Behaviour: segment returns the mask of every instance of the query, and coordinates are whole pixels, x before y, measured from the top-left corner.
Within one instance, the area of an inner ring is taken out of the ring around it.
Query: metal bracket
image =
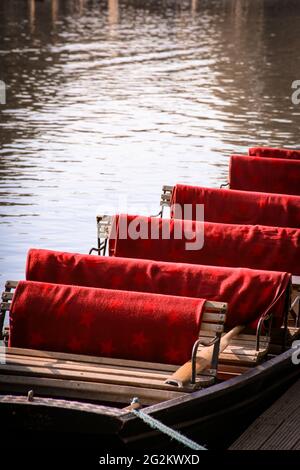
[[[95,250],[100,257],[101,254],[105,255],[106,251],[107,245],[108,240],[106,238],[103,242],[99,241],[98,248],[94,247],[89,250],[89,255],[91,255]]]
[[[268,326],[267,332],[265,336],[270,338],[271,330],[272,318],[272,314],[268,314],[266,315],[261,317],[258,323],[256,330],[256,351],[259,351],[260,345],[260,341],[261,331],[263,326],[265,322],[269,321]]]
[[[215,345],[213,350],[213,354],[212,358],[210,371],[212,376],[216,378],[219,353],[220,342],[221,336],[221,332],[216,334],[215,338],[213,338],[213,340],[204,343],[200,339],[195,342],[192,351],[191,359],[192,367],[191,384],[195,384],[196,382],[196,365],[197,355],[198,349],[200,345],[205,346],[210,346]]]
[[[295,321],[295,327],[299,327],[300,325],[300,295],[298,295],[294,300],[291,305],[290,310],[291,313],[294,313]],[[298,306],[298,313],[295,312],[294,309],[297,304]]]

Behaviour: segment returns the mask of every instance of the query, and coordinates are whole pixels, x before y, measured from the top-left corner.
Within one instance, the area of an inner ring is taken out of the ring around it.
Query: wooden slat
[[[242,334],[232,340],[229,345],[219,356],[219,364],[228,363],[249,364],[252,366],[261,361],[264,356],[268,353],[270,341],[268,337],[261,337],[259,351],[256,350],[256,336],[254,335]],[[203,342],[213,339],[213,335],[202,330],[200,338]],[[198,352],[199,355],[203,349],[200,345]]]
[[[10,309],[11,303],[5,302],[1,302],[1,310],[3,310],[8,311]]]
[[[300,448],[300,438],[299,434],[300,422],[300,379],[293,385],[270,407],[250,425],[248,429],[231,445],[230,450],[292,450]]]
[[[114,366],[105,364],[101,365],[96,365],[70,361],[65,361],[53,359],[47,359],[40,357],[27,356],[8,354],[10,355],[0,355],[0,361],[6,364],[16,364],[29,366],[33,366],[37,365],[42,367],[51,368],[55,368],[63,370],[71,370],[81,372],[102,373],[120,376],[130,376],[139,378],[164,380],[171,374],[168,371],[143,369],[141,361],[141,368],[130,368],[122,366],[118,364]],[[175,371],[177,366],[173,367]]]
[[[207,331],[212,331],[218,333],[224,332],[223,331],[224,329],[224,325],[220,324],[215,324],[207,323],[203,322],[205,323],[201,323],[201,327],[199,335],[200,337],[202,334],[202,332]]]
[[[230,342],[230,346],[239,347],[245,349],[256,349],[256,340],[250,341],[243,341],[233,340]],[[269,346],[270,342],[268,341],[260,341],[259,344],[259,348],[262,349],[267,349]]]
[[[266,348],[261,348],[257,351],[256,349],[244,348],[234,345],[230,345],[221,353],[224,357],[228,354],[241,355],[254,356],[261,357],[261,356],[266,354],[268,349]]]
[[[241,355],[229,354],[225,354],[225,356],[222,352],[219,357],[219,361],[225,364],[228,363],[248,364],[251,364],[252,366],[257,364],[258,358],[254,356]]]
[[[252,334],[239,334],[236,340],[241,341],[254,341],[256,337],[255,334],[251,335]],[[201,337],[206,338],[212,338],[215,336],[209,332],[205,331],[204,330],[202,335],[201,333]],[[268,341],[268,337],[266,336],[261,336],[259,341],[266,342]]]
[[[6,301],[11,300],[12,300],[13,296],[13,293],[11,292],[3,292],[2,295],[2,300]]]
[[[300,327],[294,327],[288,326],[287,329],[288,340],[291,341],[292,341],[300,336]]]
[[[162,189],[163,191],[172,192],[174,187],[174,186],[167,185],[163,185]]]
[[[113,217],[108,215],[99,215],[95,218],[97,219],[97,223],[99,236],[101,235],[101,238],[109,238],[110,231],[112,224]]]
[[[165,371],[153,371],[144,369],[131,369],[117,366],[113,367],[108,365],[98,366],[89,365],[77,362],[65,361],[58,361],[54,359],[48,359],[30,356],[12,355],[0,355],[0,361],[8,365],[12,365],[16,364],[29,366],[29,367],[37,365],[48,368],[56,368],[62,370],[71,370],[79,372],[89,372],[97,374],[102,373],[120,376],[130,376],[139,378],[164,380],[170,375]]]
[[[14,357],[6,358],[6,362],[0,365],[0,374],[5,375],[26,375],[50,378],[57,378],[67,380],[71,380],[112,384],[116,386],[123,385],[154,389],[173,390],[175,386],[166,385],[165,381],[168,375],[164,374],[157,374],[144,372],[142,373],[135,371],[117,370],[110,368],[89,368],[81,367],[78,365],[55,363],[57,362],[47,363],[29,358],[29,360],[23,356],[21,360]],[[201,376],[194,385],[190,384],[179,389],[182,391],[189,392],[201,386],[206,386],[212,383],[213,378],[209,376]]]
[[[65,397],[66,398],[76,398],[82,400],[86,399],[90,400],[125,403],[129,403],[134,396],[138,396],[143,404],[148,405],[157,403],[162,401],[180,397],[186,393],[177,391],[149,389],[138,387],[121,385],[117,386],[109,384],[101,384],[89,382],[69,380],[63,380],[55,378],[49,378],[29,376],[9,375],[0,375],[0,385],[1,390],[11,392],[13,391],[26,393],[33,388],[37,395]]]
[[[300,288],[300,276],[294,276],[293,274],[292,278],[292,282],[293,286],[298,286],[296,287]]]
[[[58,360],[79,362],[85,364],[97,364],[102,365],[104,364],[114,366],[122,366],[130,368],[141,368],[141,364],[144,369],[156,370],[160,370],[170,372],[174,371],[178,366],[174,365],[159,363],[144,362],[124,359],[119,359],[107,358],[95,356],[83,355],[68,353],[47,351],[30,349],[20,348],[5,348],[3,355],[4,354],[8,355],[10,354],[14,354],[44,358],[54,359]]]
[[[18,281],[9,280],[7,281],[6,281],[5,285],[5,289],[15,289],[17,287]]]
[[[248,363],[252,365],[258,363],[268,352],[268,348],[257,351],[254,349],[247,349],[237,348],[229,346],[219,355],[219,365],[230,363]],[[199,347],[198,355],[200,355],[202,347]]]
[[[209,310],[207,309],[218,310],[216,311],[222,310],[226,311],[228,306],[228,304],[223,302],[213,301],[206,300],[205,305],[205,311]],[[222,313],[224,313],[223,311]]]
[[[123,369],[130,372],[130,375],[136,375],[135,372],[141,371],[145,376],[145,372],[160,374],[161,378],[165,374],[168,376],[176,370],[178,369],[178,365],[173,365],[157,363],[151,363],[139,361],[107,358],[91,356],[87,356],[65,353],[49,352],[38,350],[34,350],[18,348],[5,348],[4,352],[2,355],[3,363],[8,358],[16,356],[23,356],[28,358],[32,357],[42,362],[45,361],[46,365],[51,361],[55,362],[56,361],[74,364],[81,364],[84,370],[86,370],[91,366],[103,367],[107,370],[109,368]],[[208,383],[208,379],[204,377],[205,373],[197,378],[201,382],[201,386],[206,386]],[[191,391],[192,387],[188,386],[186,390]]]
[[[159,370],[150,370],[139,368],[135,368],[131,369],[127,367],[120,367],[118,363],[114,366],[110,365],[87,365],[86,363],[67,361],[30,356],[21,355],[9,353],[10,354],[0,354],[0,359],[4,366],[0,365],[0,372],[11,370],[5,366],[16,366],[25,367],[30,371],[32,367],[39,367],[41,371],[46,370],[54,373],[58,373],[60,377],[67,371],[77,374],[76,377],[77,379],[79,374],[82,377],[86,377],[85,373],[91,373],[90,380],[106,380],[108,373],[114,384],[116,382],[130,380],[130,382],[139,381],[142,386],[153,386],[153,380],[159,381],[159,387],[169,376],[171,372]],[[211,382],[210,378],[199,376],[197,387],[200,385],[203,386]],[[185,391],[190,391],[196,387],[188,385]],[[178,366],[174,366],[172,370],[176,370]],[[138,362],[141,366],[145,363]]]
[[[204,312],[202,316],[202,322],[215,323],[224,323],[226,316],[225,314],[213,313]]]
[[[141,377],[113,375],[110,373],[104,373],[86,372],[82,370],[77,371],[59,368],[54,365],[50,367],[43,367],[39,365],[30,365],[8,364],[0,364],[0,374],[9,375],[11,374],[16,375],[26,375],[49,378],[54,377],[66,380],[72,380],[90,382],[96,382],[100,384],[107,383],[105,384],[124,385],[138,387],[155,389],[174,390],[174,386],[166,385],[162,379],[146,378]],[[180,390],[185,391],[185,387]]]
[[[141,382],[141,385],[150,386],[152,379],[157,380],[162,383],[171,375],[165,371],[151,371],[140,368],[141,369],[131,369],[119,367],[119,366],[112,368],[112,366],[88,366],[85,364],[71,362],[51,360],[29,356],[8,355],[0,357],[0,360],[3,359],[6,365],[20,365],[28,367],[28,368],[36,366],[46,368],[53,371],[61,377],[65,370],[72,371],[78,374],[82,372],[89,372],[95,374],[96,379],[101,374],[108,374],[112,377],[113,383],[126,380],[137,379]],[[197,377],[197,384],[193,385],[189,384],[181,390],[184,391],[191,391],[200,386],[203,387],[212,384],[211,375],[205,372]],[[1,372],[1,365],[0,367],[0,374]]]

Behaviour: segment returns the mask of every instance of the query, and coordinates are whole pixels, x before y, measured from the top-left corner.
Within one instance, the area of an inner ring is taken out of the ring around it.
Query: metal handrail
[[[191,380],[191,384],[195,384],[196,380],[196,357],[198,350],[199,346],[201,345],[206,347],[211,346],[216,343],[221,341],[220,340],[221,334],[217,334],[214,339],[207,343],[203,343],[203,341],[199,339],[195,342],[193,346],[191,358],[192,368]],[[214,365],[215,355],[215,348],[214,347],[214,351],[211,364],[212,366]],[[218,352],[217,355],[218,357]]]

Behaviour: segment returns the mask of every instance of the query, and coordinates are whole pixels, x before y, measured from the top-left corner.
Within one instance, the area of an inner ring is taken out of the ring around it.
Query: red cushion
[[[244,224],[286,227],[291,227],[300,228],[300,196],[283,195],[268,193],[222,189],[206,188],[195,186],[189,186],[177,184],[173,189],[171,205],[175,205],[172,214],[175,218],[189,218],[196,221],[196,204],[204,204],[204,217],[205,221],[210,222]],[[190,212],[184,210],[185,206]]]
[[[239,190],[265,192],[272,193],[300,195],[300,161],[296,160],[273,158],[261,158],[237,155],[232,155],[230,161],[229,178],[230,188]]]
[[[271,310],[278,324],[282,324],[284,312],[284,296],[279,296],[289,284],[291,276],[286,273],[282,273],[266,271],[258,271],[241,268],[214,267],[180,263],[157,262],[152,260],[94,256],[33,249],[28,252],[26,276],[28,280],[67,284],[132,291],[150,292],[162,294],[203,298],[210,300],[228,302],[227,326],[232,327],[238,324],[244,324],[257,321],[273,302],[275,298],[280,297]]]
[[[255,147],[253,148],[249,148],[248,153],[249,156],[265,157],[276,158],[282,158],[300,160],[300,150],[283,149],[266,147]]]
[[[110,254],[114,256],[151,259],[156,260],[218,266],[245,267],[256,269],[270,270],[291,273],[295,275],[300,275],[300,229],[244,225],[222,224],[206,222],[205,223],[185,221],[177,219],[165,219],[126,215],[115,216],[116,234],[116,240],[110,240]],[[133,220],[138,221],[144,226],[148,226],[148,238],[132,240],[128,234],[126,239],[121,239],[120,226],[129,226]],[[203,249],[186,249],[186,244],[191,242],[192,237],[199,239],[202,231],[205,235]],[[159,239],[150,238],[151,233],[150,229],[151,225],[154,232],[159,230]],[[170,239],[162,239],[162,229],[170,231]],[[175,235],[183,232],[185,226],[185,238],[176,239]]]
[[[192,347],[199,334],[202,313],[204,308],[205,300],[201,299],[112,290],[52,284],[27,281],[19,281],[14,295],[10,315],[10,346],[15,347],[104,356],[109,357],[168,363],[181,364],[190,359]]]

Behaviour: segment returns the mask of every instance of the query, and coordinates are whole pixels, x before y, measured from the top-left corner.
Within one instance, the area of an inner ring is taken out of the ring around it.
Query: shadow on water
[[[2,0],[0,4],[0,79],[7,84],[7,103],[0,106],[0,271],[2,279],[23,277],[25,254],[30,246],[85,252],[94,244],[95,233],[94,218],[97,212],[122,209],[131,212],[154,213],[158,211],[160,186],[177,182],[217,186],[226,180],[228,157],[232,151],[244,151],[249,144],[299,145],[300,107],[291,103],[291,83],[300,78],[299,31],[300,3],[292,0],[185,0],[181,1],[105,0]]]

